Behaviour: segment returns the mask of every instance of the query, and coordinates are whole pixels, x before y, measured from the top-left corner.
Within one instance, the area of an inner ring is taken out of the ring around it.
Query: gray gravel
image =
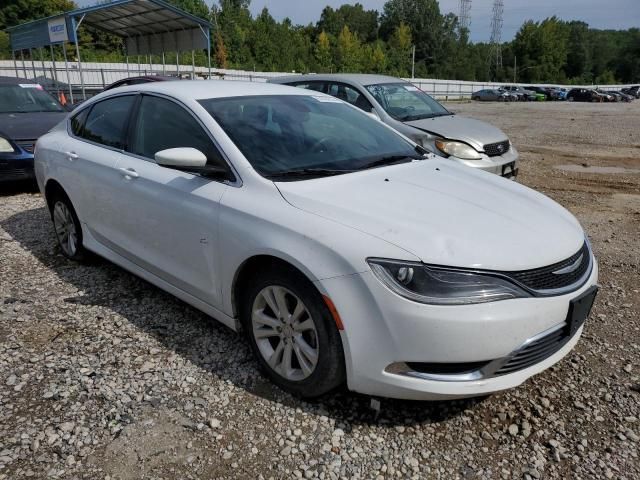
[[[257,373],[257,365],[241,338],[180,301],[99,258],[84,267],[68,262],[58,251],[43,200],[38,194],[9,192],[0,197],[0,480],[31,478],[105,479],[272,478],[487,478],[601,478],[640,479],[640,321],[640,176],[560,172],[553,165],[586,162],[602,165],[639,166],[640,101],[630,105],[458,105],[452,108],[497,120],[523,152],[522,181],[549,194],[576,213],[592,237],[600,261],[602,290],[579,345],[562,363],[513,390],[482,399],[437,403],[382,400],[379,416],[369,408],[369,398],[341,391],[314,403],[304,402],[281,392]],[[585,134],[595,121],[590,137],[619,135],[623,145],[607,145],[607,156],[585,153]],[[633,109],[618,122],[597,123],[598,107]],[[564,141],[553,141],[560,113],[576,120],[563,123]],[[636,131],[632,138],[619,133],[617,127]]]

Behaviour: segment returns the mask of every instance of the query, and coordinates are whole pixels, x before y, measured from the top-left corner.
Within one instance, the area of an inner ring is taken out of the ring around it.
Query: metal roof
[[[161,0],[116,0],[109,3],[83,8],[66,13],[67,16],[77,19],[84,18],[83,23],[122,37],[133,37],[143,35],[180,31],[196,28],[211,28],[210,22],[185,12]]]

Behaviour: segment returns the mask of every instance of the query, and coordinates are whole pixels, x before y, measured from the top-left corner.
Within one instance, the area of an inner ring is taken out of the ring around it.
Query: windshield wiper
[[[416,160],[422,159],[422,156],[400,155],[391,155],[393,156],[388,156],[367,164],[362,167],[362,169],[368,169],[390,165],[410,162]]]
[[[301,169],[295,169],[278,172],[266,175],[265,176],[270,179],[279,178],[293,178],[316,177],[321,177],[337,175],[354,172],[356,170],[346,169],[336,169],[314,168],[305,168]]]

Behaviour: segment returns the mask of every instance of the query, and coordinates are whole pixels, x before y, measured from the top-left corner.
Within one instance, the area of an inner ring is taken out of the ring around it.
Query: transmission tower
[[[494,67],[496,72],[502,68],[501,33],[502,35],[504,3],[504,0],[494,0],[493,5],[493,14],[491,24],[491,36],[490,41],[491,47],[489,59],[489,64],[490,70]]]
[[[460,29],[465,29],[469,30],[471,21],[470,14],[471,4],[471,0],[459,0],[459,13],[458,17]]]

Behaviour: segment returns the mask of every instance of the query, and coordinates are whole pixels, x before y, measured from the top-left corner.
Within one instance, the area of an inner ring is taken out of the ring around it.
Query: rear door
[[[80,219],[92,235],[97,234],[108,239],[111,235],[109,230],[113,217],[118,215],[112,203],[112,190],[120,178],[115,168],[118,160],[123,153],[129,119],[137,95],[128,94],[115,96],[98,102],[82,110],[71,119],[70,132],[58,149],[61,181],[77,211]]]
[[[130,128],[127,154],[119,158],[116,168],[119,176],[112,200],[119,214],[115,226],[116,235],[111,248],[124,257],[163,280],[213,306],[219,306],[221,294],[217,254],[219,203],[228,185],[226,181],[158,165],[154,159],[155,153],[169,148],[186,147],[196,148],[206,155],[209,164],[230,168],[212,139],[195,115],[184,106],[167,97],[143,94]]]

